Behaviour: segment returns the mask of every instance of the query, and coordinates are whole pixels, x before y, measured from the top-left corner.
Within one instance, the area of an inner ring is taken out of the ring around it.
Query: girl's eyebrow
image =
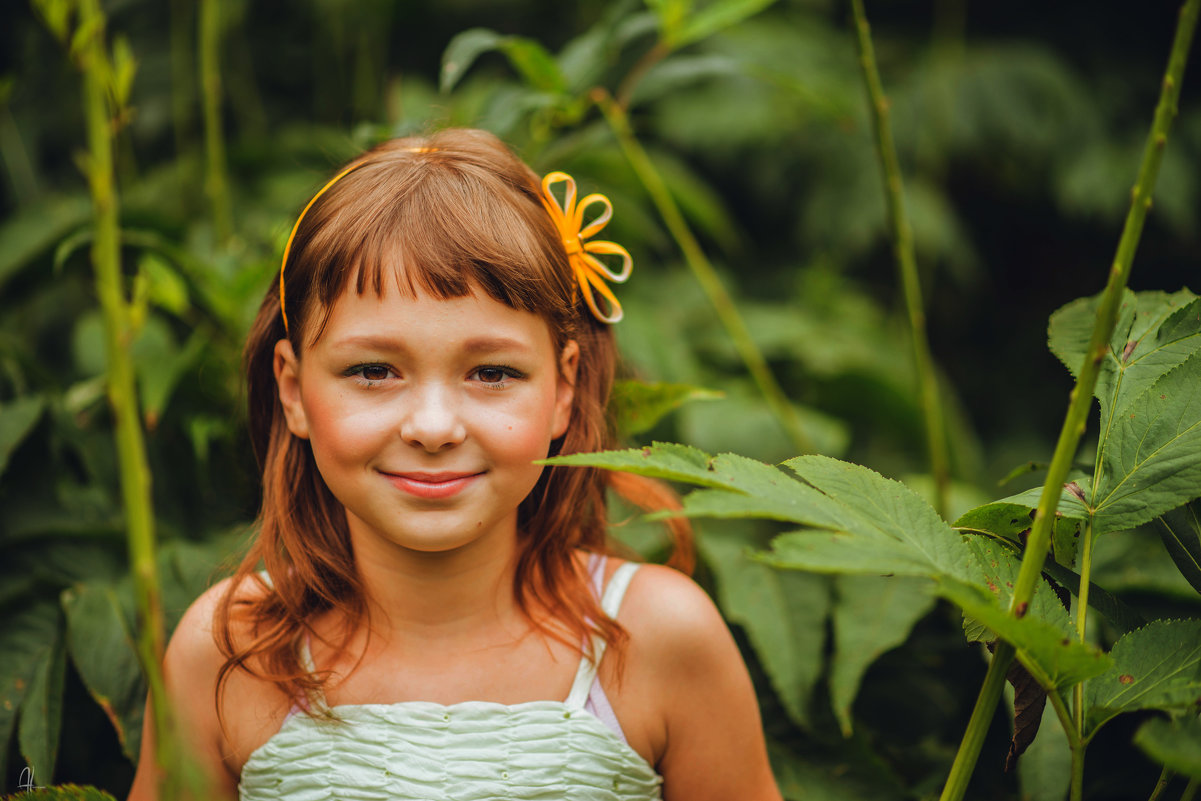
[[[473,354],[506,351],[517,351],[528,352],[532,350],[531,344],[521,339],[502,336],[480,336],[465,340],[461,346],[463,351]],[[401,351],[406,352],[411,349],[400,339],[384,336],[366,334],[349,336],[343,339],[335,340],[330,346],[335,349],[360,348],[381,351]]]

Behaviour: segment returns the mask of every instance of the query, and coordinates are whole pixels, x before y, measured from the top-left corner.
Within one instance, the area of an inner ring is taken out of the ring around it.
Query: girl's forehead
[[[499,341],[505,339],[532,347],[539,347],[547,343],[554,345],[554,337],[546,320],[535,313],[515,308],[495,299],[477,283],[467,285],[467,293],[459,295],[440,295],[424,287],[385,281],[377,293],[371,286],[360,291],[351,283],[322,314],[325,322],[318,336],[309,346],[323,342],[330,347],[341,343],[391,339],[410,342],[488,340]]]

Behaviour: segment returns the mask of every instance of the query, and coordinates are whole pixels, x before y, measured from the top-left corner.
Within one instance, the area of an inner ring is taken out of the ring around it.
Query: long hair
[[[301,666],[296,646],[318,615],[336,609],[344,626],[336,650],[342,653],[366,615],[364,590],[355,568],[344,510],[319,474],[308,442],[292,435],[286,426],[272,367],[276,342],[287,338],[298,355],[320,337],[335,301],[346,291],[383,293],[386,281],[445,300],[480,290],[509,307],[538,314],[548,325],[557,354],[570,339],[578,342],[579,356],[570,421],[565,434],[551,443],[550,455],[601,450],[616,443],[605,409],[615,373],[616,351],[611,327],[594,319],[577,292],[565,248],[542,202],[539,178],[497,138],[483,131],[450,129],[426,138],[394,139],[363,154],[302,214],[283,268],[283,296],[274,284],[265,296],[247,339],[245,356],[251,442],[262,473],[262,501],[257,537],[239,566],[215,614],[217,642],[226,658],[217,678],[218,699],[231,670],[242,669],[276,684],[291,698],[308,698],[324,681]],[[518,557],[512,590],[519,608],[547,634],[589,653],[593,633],[609,643],[619,666],[627,634],[602,609],[573,558],[575,551],[612,552],[606,535],[605,490],[607,483],[641,508],[679,508],[669,490],[649,480],[586,468],[548,467],[518,510]],[[685,520],[670,525],[677,544],[672,563],[688,572],[692,565],[691,532]],[[272,581],[269,588],[256,572],[261,563]],[[544,622],[548,616],[530,614],[536,609],[550,611],[554,625]],[[260,592],[245,592],[256,581]]]

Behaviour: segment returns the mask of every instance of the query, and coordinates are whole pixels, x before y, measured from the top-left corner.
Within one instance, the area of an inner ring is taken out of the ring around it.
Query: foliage
[[[888,228],[853,38],[843,3],[746,0],[489,4],[294,3],[285,17],[242,3],[131,3],[107,3],[115,95],[122,279],[138,317],[130,347],[149,460],[168,627],[237,550],[256,508],[255,468],[241,428],[239,343],[275,268],[292,216],[338,161],[379,139],[449,123],[487,127],[511,141],[538,170],[563,169],[614,200],[613,236],[636,256],[635,280],[622,287],[624,377],[613,411],[630,445],[676,439],[692,446],[636,448],[620,458],[693,486],[685,513],[715,518],[701,531],[702,580],[738,632],[758,682],[776,772],[787,797],[906,798],[938,792],[984,665],[972,643],[1001,637],[1054,697],[1039,735],[1019,764],[1020,792],[1057,797],[1038,771],[1066,771],[1057,743],[1069,736],[1054,706],[1082,679],[1092,747],[1090,796],[1145,796],[1154,778],[1140,754],[1195,778],[1195,715],[1178,706],[1196,681],[1191,652],[1201,584],[1196,468],[1197,302],[1189,292],[1128,292],[1096,389],[1101,412],[1052,528],[1053,553],[1024,618],[1008,617],[1009,587],[1039,493],[1016,486],[999,499],[992,483],[1018,462],[1046,462],[1067,383],[1036,351],[1037,333],[1054,307],[1090,290],[1110,254],[1099,251],[1127,202],[1144,110],[1155,92],[1170,20],[1148,9],[1135,25],[1112,9],[1090,6],[1087,32],[1074,9],[1005,14],[954,2],[926,6],[869,4],[921,281],[951,460],[950,527],[930,509],[921,404],[905,316],[886,256]],[[72,154],[84,144],[75,77],[47,32],[61,22],[18,10],[0,34],[0,154],[6,170],[0,227],[0,550],[0,778],[13,790],[23,762],[43,781],[76,779],[123,794],[131,769],[97,754],[136,756],[145,689],[132,639],[139,625],[121,533],[126,523],[104,387],[110,366],[87,256],[98,234]],[[1195,270],[1201,113],[1186,91],[1137,271],[1155,288],[1179,287]],[[1075,375],[1082,362],[1097,300],[1084,298],[1053,315],[1050,347]],[[972,797],[1009,798],[1019,782],[993,774],[986,755]],[[614,531],[654,554],[663,540],[638,520]],[[626,144],[596,106],[606,94],[629,124]],[[1095,611],[1083,643],[1074,629],[1083,586]],[[1172,679],[1156,673],[1145,660],[1155,652],[1178,661]],[[1150,714],[1131,747],[1119,722]],[[810,456],[791,444],[787,418],[806,436]],[[646,156],[641,172],[628,160],[630,137]],[[708,290],[697,284],[696,264],[709,265]]]

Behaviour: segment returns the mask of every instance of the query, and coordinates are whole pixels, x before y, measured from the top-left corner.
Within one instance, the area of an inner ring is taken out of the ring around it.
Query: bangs
[[[554,322],[553,331],[571,317],[574,296],[566,254],[540,198],[538,183],[531,172],[515,180],[436,150],[426,153],[400,152],[395,157],[366,163],[334,185],[308,213],[297,236],[301,257],[287,267],[290,300],[295,292],[306,317],[319,307],[317,325],[311,327],[310,342],[319,338],[335,302],[345,291],[385,293],[390,282],[397,291],[411,297],[423,292],[440,299],[463,297],[479,287],[490,297],[510,307],[537,314]]]

